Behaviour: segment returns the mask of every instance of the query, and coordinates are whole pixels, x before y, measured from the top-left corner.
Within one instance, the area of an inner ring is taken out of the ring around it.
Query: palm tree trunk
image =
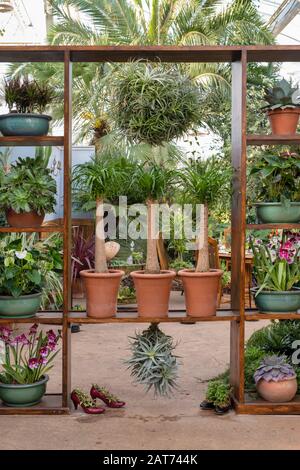
[[[209,271],[209,261],[208,238],[208,206],[206,205],[202,205],[201,209],[200,230],[198,244],[198,258],[196,268],[196,272],[205,272]]]
[[[103,199],[97,199],[96,204],[96,223],[95,246],[95,272],[103,273],[108,272],[105,250],[105,244],[104,221],[104,214]]]
[[[153,233],[155,229],[155,216],[154,205],[155,201],[149,199],[146,201],[147,207],[147,250],[146,267],[145,272],[151,274],[160,274],[160,268],[157,251],[157,241],[155,237],[156,233]]]

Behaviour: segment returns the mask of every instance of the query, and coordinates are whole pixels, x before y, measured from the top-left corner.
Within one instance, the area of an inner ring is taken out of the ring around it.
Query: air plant
[[[173,355],[173,351],[176,346],[172,337],[167,335],[159,329],[158,324],[151,324],[148,328],[141,333],[136,333],[134,337],[131,337],[130,347],[132,352],[132,357],[126,363],[131,371],[131,376],[134,378],[135,382],[145,386],[147,392],[154,388],[154,395],[166,396],[170,396],[177,387],[177,375],[178,367],[177,356]]]
[[[254,374],[254,379],[256,384],[263,379],[268,382],[274,381],[275,382],[287,380],[297,377],[294,368],[287,361],[286,356],[278,356],[274,355],[272,356],[267,356],[264,358]]]

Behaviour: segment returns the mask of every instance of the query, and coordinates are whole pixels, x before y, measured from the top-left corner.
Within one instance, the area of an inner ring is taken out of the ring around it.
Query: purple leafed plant
[[[287,380],[296,377],[295,371],[293,367],[288,363],[285,356],[267,356],[264,358],[254,374],[254,378],[256,385],[262,378],[268,382],[272,381],[277,382]]]
[[[90,236],[89,238],[85,239],[83,235],[83,230],[79,227],[75,227],[73,234],[73,241],[71,259],[71,269],[72,283],[79,277],[79,272],[82,270],[93,269],[95,262],[95,236]]]

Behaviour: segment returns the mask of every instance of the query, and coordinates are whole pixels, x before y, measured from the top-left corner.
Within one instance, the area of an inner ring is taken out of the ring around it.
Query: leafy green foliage
[[[269,202],[289,201],[296,202],[300,201],[300,156],[294,153],[288,153],[279,155],[275,155],[269,152],[266,152],[251,161],[250,165],[249,182],[251,186],[251,193],[250,197],[252,202],[258,201]]]
[[[177,386],[176,382],[178,365],[177,362],[177,357],[172,354],[175,347],[172,337],[168,336],[160,330],[157,324],[151,324],[148,329],[136,334],[131,340],[130,349],[131,347],[132,357],[126,363],[131,371],[131,375],[137,383],[144,385],[147,392],[154,388],[154,395],[169,396]]]
[[[131,188],[139,202],[143,202],[147,200],[158,201],[166,198],[170,190],[172,185],[175,181],[177,176],[177,172],[153,161],[150,160],[144,163],[137,164],[133,170],[131,178]]]
[[[221,408],[229,406],[231,402],[231,396],[232,388],[229,383],[224,380],[213,380],[209,382],[206,394],[206,400]]]
[[[166,66],[161,64],[155,65],[148,63],[135,62],[120,66],[114,75],[113,88],[113,98],[112,113],[117,128],[131,141],[137,143],[147,143],[154,146],[159,146],[163,143],[181,137],[195,125],[199,125],[201,121],[201,95],[197,86],[191,79],[179,72],[177,68]]]
[[[10,112],[15,111],[18,113],[32,113],[36,111],[39,113],[43,113],[47,106],[54,101],[55,97],[54,91],[51,89],[53,88],[46,83],[39,83],[34,80],[30,80],[27,77],[23,78],[14,78],[6,80],[4,86],[4,97]]]
[[[41,215],[41,214],[53,212],[56,204],[55,193],[56,195],[56,181],[51,175],[50,169],[46,168],[43,157],[32,158],[28,157],[26,158],[19,158],[17,162],[11,165],[11,169],[9,173],[2,175],[0,190],[0,207],[7,209],[12,208],[16,213],[34,211]]]
[[[274,110],[277,109],[296,108],[294,107],[300,107],[299,96],[295,97],[293,96],[298,89],[297,87],[293,87],[292,80],[288,81],[284,79],[280,80],[282,81],[277,82],[273,88],[267,89],[264,98],[268,103],[268,104],[264,109]]]
[[[231,171],[229,165],[221,165],[220,159],[213,157],[206,160],[197,159],[197,160],[188,162],[180,172],[181,183],[186,195],[189,199],[190,202],[211,206],[220,199],[228,197],[230,193],[230,181]]]

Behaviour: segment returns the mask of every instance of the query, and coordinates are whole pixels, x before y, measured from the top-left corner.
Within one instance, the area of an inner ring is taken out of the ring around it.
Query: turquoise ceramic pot
[[[297,310],[300,309],[300,289],[296,288],[290,291],[262,291],[256,296],[257,288],[250,289],[254,295],[255,304],[260,313],[280,313],[284,314],[293,313],[297,313]]]
[[[36,313],[39,309],[41,302],[42,293],[37,293],[33,294],[20,296],[16,298],[11,296],[0,296],[0,318],[25,318],[34,317]]]
[[[26,407],[35,405],[39,403],[46,392],[46,388],[49,377],[47,374],[41,380],[32,384],[5,384],[0,382],[0,397],[4,405],[11,407]]]
[[[49,116],[40,114],[20,113],[8,113],[10,114],[0,115],[0,132],[5,136],[40,136],[47,135],[49,128],[49,123],[52,118]]]
[[[272,203],[266,202],[253,204],[256,208],[257,218],[260,223],[298,223],[300,220],[300,202],[293,202],[287,207],[282,204],[283,203],[277,202]]]

